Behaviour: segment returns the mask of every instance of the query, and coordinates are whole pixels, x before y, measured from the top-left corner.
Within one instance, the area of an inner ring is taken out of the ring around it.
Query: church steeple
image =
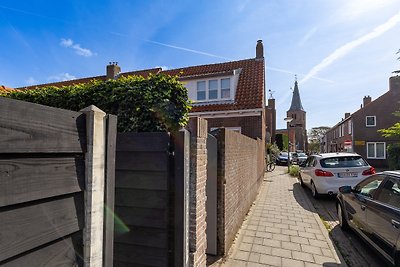
[[[293,151],[301,150],[303,151],[307,151],[308,145],[307,137],[306,122],[306,113],[303,107],[301,102],[297,79],[297,76],[295,76],[295,82],[292,99],[290,108],[287,112],[287,117],[291,118],[293,119],[288,127],[290,127],[293,134],[293,136],[290,136],[290,143],[296,146],[289,148]]]
[[[304,109],[302,106],[302,105],[299,92],[298,86],[297,77],[296,77],[293,94],[290,109],[287,111],[300,111],[298,110],[304,111]]]

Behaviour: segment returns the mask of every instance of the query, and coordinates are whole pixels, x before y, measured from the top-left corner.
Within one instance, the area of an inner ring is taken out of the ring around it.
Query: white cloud
[[[31,85],[38,84],[38,81],[32,77],[30,77],[24,82],[28,85]]]
[[[336,49],[335,51],[325,58],[318,64],[311,69],[299,83],[303,83],[316,75],[321,71],[329,66],[337,60],[343,57],[359,46],[373,39],[378,37],[389,30],[397,25],[400,21],[400,12],[399,12],[387,21],[377,27],[367,34],[359,38],[349,42]]]
[[[60,44],[61,46],[75,50],[75,53],[81,56],[88,57],[90,57],[96,55],[96,53],[92,52],[90,49],[84,48],[81,47],[80,44],[75,44],[73,40],[71,39],[66,39],[62,38]]]
[[[76,79],[76,77],[72,75],[71,75],[68,73],[62,73],[60,74],[48,77],[48,79],[46,80],[55,82],[62,81],[66,81]]]

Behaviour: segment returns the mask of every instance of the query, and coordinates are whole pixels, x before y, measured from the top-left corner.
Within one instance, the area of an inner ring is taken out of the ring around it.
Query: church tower
[[[298,86],[297,77],[296,77],[290,109],[287,112],[287,116],[293,119],[289,124],[289,132],[290,130],[289,138],[291,145],[290,151],[296,151],[300,150],[306,152],[308,147],[307,135],[306,124],[306,113],[302,105]]]

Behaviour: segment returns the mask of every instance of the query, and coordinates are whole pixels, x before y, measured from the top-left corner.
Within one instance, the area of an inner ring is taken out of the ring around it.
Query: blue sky
[[[0,84],[12,87],[16,87],[105,74],[106,63],[116,60],[124,72],[161,66],[167,68],[172,68],[237,60],[255,57],[255,46],[258,39],[263,39],[266,64],[266,90],[272,90],[277,106],[277,128],[286,128],[284,119],[290,106],[294,75],[297,74],[303,106],[307,113],[307,128],[322,126],[332,126],[342,119],[345,112],[355,112],[360,106],[365,95],[370,95],[374,100],[388,90],[388,80],[394,70],[400,69],[397,52],[400,48],[400,0],[284,0],[158,1],[98,0],[94,1],[60,0],[55,1],[39,0],[26,1],[10,0],[0,0],[0,59],[2,63],[0,70]]]

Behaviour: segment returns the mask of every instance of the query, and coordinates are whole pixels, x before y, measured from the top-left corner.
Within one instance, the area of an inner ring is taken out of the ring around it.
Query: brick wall
[[[265,118],[262,116],[253,116],[249,117],[241,117],[219,118],[207,118],[208,124],[209,129],[213,128],[224,127],[241,127],[241,133],[252,138],[257,139],[255,138],[265,139],[265,128]]]
[[[235,132],[221,128],[218,132],[214,133],[218,142],[218,209],[217,213],[218,219],[218,254],[226,254],[231,246],[236,234],[243,222],[244,218],[255,199],[259,190],[264,174],[264,146],[262,140],[255,140]]]
[[[207,244],[206,233],[206,198],[207,162],[207,150],[206,146],[207,136],[207,121],[199,118],[191,118],[188,125],[188,129],[191,134],[190,147],[190,170],[189,193],[189,260],[190,266],[206,266],[206,248]]]

